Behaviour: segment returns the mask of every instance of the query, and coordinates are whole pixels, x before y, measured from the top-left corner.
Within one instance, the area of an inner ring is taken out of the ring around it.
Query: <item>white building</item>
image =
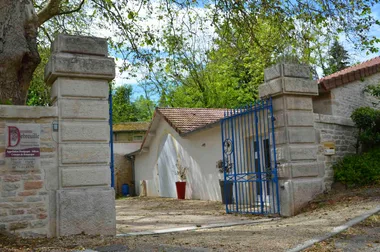
[[[222,159],[222,146],[221,139],[220,120],[224,115],[224,109],[186,108],[157,108],[150,126],[139,151],[129,154],[135,156],[135,163],[134,168],[136,184],[136,191],[137,195],[142,194],[142,183],[146,183],[146,195],[177,198],[175,183],[179,179],[176,173],[177,169],[176,163],[180,163],[182,167],[188,167],[187,178],[186,199],[216,200],[220,201],[221,197],[219,181],[223,176],[217,167],[217,162]]]

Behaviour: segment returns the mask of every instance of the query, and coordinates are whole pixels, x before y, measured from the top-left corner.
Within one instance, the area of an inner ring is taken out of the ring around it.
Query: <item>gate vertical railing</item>
[[[109,94],[109,116],[110,134],[110,163],[111,181],[111,186],[113,189],[115,185],[114,168],[114,158],[113,139],[113,115],[112,111],[113,107],[112,92],[112,88]]]
[[[276,152],[274,129],[274,118],[273,114],[272,99],[267,99],[239,109],[231,109],[226,111],[224,117],[221,121],[223,161],[224,175],[224,196],[227,213],[275,214],[280,212],[279,196],[277,171]]]

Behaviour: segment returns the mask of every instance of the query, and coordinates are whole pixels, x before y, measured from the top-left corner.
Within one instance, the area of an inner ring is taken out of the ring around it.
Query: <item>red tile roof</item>
[[[318,82],[323,89],[327,91],[332,89],[346,84],[357,80],[361,80],[365,77],[372,75],[380,71],[380,57],[376,57],[374,58],[354,66],[352,66],[332,74],[324,77],[318,80]]]
[[[198,129],[204,127],[209,124],[215,123],[224,117],[224,113],[227,109],[203,108],[157,108],[156,111],[180,134],[184,134]]]

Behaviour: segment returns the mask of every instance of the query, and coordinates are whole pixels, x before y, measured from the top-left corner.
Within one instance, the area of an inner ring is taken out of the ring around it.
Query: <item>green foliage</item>
[[[354,122],[359,129],[358,139],[365,149],[380,145],[380,111],[373,108],[367,107],[362,107],[357,109],[352,113],[351,117]]]
[[[373,96],[380,99],[380,84],[376,85],[371,85],[367,86],[365,90],[363,91],[367,92]]]
[[[151,89],[153,97],[159,96],[161,106],[200,107],[234,107],[247,104],[257,98],[257,86],[263,81],[263,69],[290,55],[305,63],[315,66],[323,66],[326,57],[322,52],[327,42],[341,35],[345,35],[357,48],[373,52],[378,50],[376,44],[380,39],[368,35],[371,28],[380,22],[371,14],[371,7],[379,0],[368,0],[348,1],[344,0],[312,1],[275,1],[198,0],[186,1],[153,0],[135,1],[103,0],[73,0],[59,2],[59,12],[40,26],[38,40],[41,47],[49,45],[57,33],[104,36],[108,36],[110,49],[113,54],[123,58],[124,62],[119,70],[127,72],[133,78],[142,73],[143,77],[141,81]],[[29,94],[28,105],[45,105],[49,103],[45,95],[42,83],[36,80]],[[43,9],[49,1],[36,0],[32,2],[38,12]],[[139,107],[148,107],[148,114],[123,119],[133,120],[143,118],[148,118],[152,105],[144,105]]]
[[[124,86],[121,86],[116,88],[112,96],[113,102],[112,113],[113,111],[113,123],[127,122],[131,122],[138,121],[137,114],[137,109],[135,105],[131,102],[132,91],[132,87],[128,85]]]
[[[5,101],[1,101],[0,99],[0,105],[13,105],[12,101],[10,100],[12,99],[9,99]]]
[[[349,66],[349,56],[347,50],[337,41],[339,40],[334,40],[334,41],[328,52],[328,66],[324,71],[324,75],[329,75],[344,69]]]
[[[350,187],[367,185],[376,184],[380,184],[380,148],[375,148],[366,153],[347,156],[333,166],[335,180],[343,183]]]
[[[161,106],[186,107],[235,107],[247,105],[257,99],[258,95],[258,86],[264,82],[264,69],[275,63],[282,54],[286,47],[290,45],[291,41],[283,38],[286,37],[277,26],[278,21],[273,18],[264,18],[255,25],[255,42],[251,43],[251,30],[239,30],[242,28],[231,26],[227,22],[222,30],[219,38],[214,40],[216,47],[208,52],[206,63],[191,70],[187,76],[182,80],[180,84],[171,88],[166,94],[165,99],[161,99]],[[239,32],[239,38],[236,37],[237,29]],[[260,45],[265,44],[265,48]]]
[[[368,36],[367,33],[376,22],[371,13],[371,7],[378,0],[347,1],[343,0],[325,1],[252,1],[219,0],[213,1],[205,0],[183,1],[141,1],[134,6],[128,1],[104,0],[93,0],[88,2],[93,10],[92,18],[101,22],[95,22],[100,28],[110,30],[114,33],[110,42],[111,49],[123,57],[124,63],[120,70],[128,72],[131,77],[136,77],[137,72],[144,73],[142,80],[156,96],[160,96],[160,106],[203,107],[233,107],[249,103],[257,97],[257,87],[263,79],[263,69],[280,59],[285,54],[295,56],[302,63],[321,66],[326,59],[324,51],[326,42],[345,34],[354,45],[361,49],[376,51],[377,38]],[[155,17],[155,22],[146,22],[151,17]]]
[[[33,74],[33,78],[29,87],[27,98],[26,105],[31,106],[51,106],[50,91],[50,87],[45,83],[44,78],[44,68],[47,63],[50,56],[50,48],[39,47],[39,53],[41,58],[41,62]]]
[[[138,121],[149,121],[152,119],[153,113],[156,107],[154,102],[148,98],[145,98],[145,97],[141,95],[134,101],[134,104],[137,110],[137,117]]]
[[[125,86],[121,86],[116,88],[113,93],[113,123],[127,122],[142,121],[150,121],[156,104],[149,99],[140,96],[136,101],[132,101],[132,96],[133,90],[131,85],[127,85]]]

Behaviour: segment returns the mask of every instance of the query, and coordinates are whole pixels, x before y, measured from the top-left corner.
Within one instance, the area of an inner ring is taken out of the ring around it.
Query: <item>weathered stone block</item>
[[[59,34],[55,39],[51,47],[51,51],[54,53],[63,53],[82,54],[93,55],[104,56],[108,56],[108,49],[107,40],[104,38],[92,37],[80,36],[76,36],[64,34]]]
[[[30,224],[31,228],[41,228],[46,227],[48,223],[47,222],[46,220],[34,220],[36,221],[32,221]]]
[[[275,130],[275,136],[276,144],[282,144],[287,143],[287,135],[285,129],[286,128],[280,128]]]
[[[110,168],[107,166],[103,167],[99,167],[93,166],[95,167],[74,167],[66,168],[62,170],[62,184],[64,187],[85,186],[106,185],[110,185],[111,179],[110,172]]]
[[[261,98],[265,97],[274,96],[278,94],[281,94],[283,91],[282,79],[274,79],[263,84],[259,85],[259,97]]]
[[[314,117],[312,112],[300,111],[287,111],[286,113],[287,125],[290,126],[314,126]]]
[[[277,96],[272,98],[272,103],[273,111],[275,112],[284,110],[285,105],[284,102],[284,97],[282,96]]]
[[[295,127],[293,128],[288,128],[289,143],[315,143],[315,132],[314,128],[310,127]]]
[[[13,197],[17,195],[18,194],[14,191],[4,191],[0,193],[1,197]]]
[[[288,161],[290,157],[289,156],[289,148],[287,146],[281,145],[283,146],[279,145],[281,146],[276,146],[276,160],[279,162],[286,162]],[[273,152],[272,155],[273,157]]]
[[[286,64],[282,64],[283,70],[283,76],[288,77],[294,77],[299,78],[310,79],[311,76],[310,71],[310,66],[306,65],[296,64],[284,63]]]
[[[284,77],[283,82],[284,80],[284,93],[301,94],[314,95],[318,95],[318,86],[316,81],[314,80],[295,78]]]
[[[7,210],[3,209],[0,208],[0,216],[7,216],[8,214],[7,215]],[[11,211],[12,211],[12,210],[11,209]]]
[[[294,202],[294,214],[298,213],[301,209],[303,207],[317,195],[323,192],[323,179],[321,178],[314,178],[316,179],[311,179],[293,180],[293,190],[294,196],[293,194]]]
[[[291,178],[291,164],[289,163],[283,163],[278,165],[278,178],[280,179],[287,178]]]
[[[290,156],[291,160],[315,160],[317,159],[317,155],[318,147],[316,146],[299,145],[297,146],[290,146],[289,148],[290,152]]]
[[[282,76],[282,66],[281,64],[277,64],[277,65],[272,66],[268,68],[264,69],[264,78],[266,82],[271,80],[274,79],[278,78]]]
[[[19,175],[7,175],[3,177],[3,181],[6,182],[16,182],[21,180],[21,176]]]
[[[294,202],[293,195],[293,187],[291,179],[286,181],[279,181],[279,185],[280,189],[279,188],[280,204],[280,214],[283,216],[293,216],[294,214],[294,209],[293,200]]]
[[[281,63],[265,69],[264,72],[264,77],[265,81],[270,81],[270,80],[282,77],[290,77],[299,78],[310,79],[311,75],[310,74],[310,66],[306,65],[297,64],[285,63]]]
[[[108,142],[110,137],[109,126],[108,122],[67,122],[63,121],[61,124],[61,140],[64,141],[101,141]]]
[[[286,98],[285,96],[286,104],[286,108],[289,110],[312,110],[313,108],[312,99],[311,97],[293,96],[287,96]]]
[[[30,190],[41,189],[43,186],[43,181],[25,181],[24,184],[24,190]]]
[[[28,222],[24,221],[23,222],[19,222],[11,223],[9,225],[9,230],[12,231],[20,229],[23,229],[28,227]]]
[[[110,154],[109,145],[105,143],[106,144],[61,144],[61,164],[86,164],[99,163],[108,164],[110,159]]]
[[[62,119],[101,119],[108,120],[109,113],[108,108],[108,101],[86,100],[81,100],[72,99],[68,100],[63,100],[59,101],[60,114]]]
[[[90,79],[68,78],[63,77],[59,77],[54,83],[52,87],[51,94],[53,100],[56,97],[81,97],[100,98],[107,99],[109,94],[109,90],[108,81],[104,80]]]
[[[94,189],[59,190],[57,193],[57,202],[60,207],[58,214],[58,235],[62,236],[79,234],[82,233],[93,235],[116,235],[116,221],[114,191],[113,189],[93,188]]]
[[[292,177],[294,178],[303,177],[316,177],[320,175],[320,164],[315,162],[311,163],[292,163],[291,168]]]
[[[30,197],[26,198],[26,202],[40,202],[44,199],[41,197],[37,197],[39,196],[35,197]]]
[[[21,106],[5,105],[1,105],[0,108],[0,118],[12,118],[19,119],[17,118],[30,119],[34,119],[48,117],[57,117],[57,108],[55,107],[30,106]]]
[[[115,64],[113,59],[111,58],[94,57],[77,55],[53,54],[50,58],[45,68],[45,82],[50,85],[59,77],[72,77],[91,78],[107,80],[112,80],[115,76]]]
[[[25,210],[21,209],[11,209],[10,211],[10,215],[21,215],[25,214]]]
[[[3,190],[6,191],[13,191],[18,189],[19,187],[20,189],[20,184],[18,183],[4,183],[3,186]]]
[[[277,111],[279,112],[274,112],[273,115],[275,119],[274,123],[274,127],[277,128],[286,126],[285,125],[285,116],[283,111]]]

